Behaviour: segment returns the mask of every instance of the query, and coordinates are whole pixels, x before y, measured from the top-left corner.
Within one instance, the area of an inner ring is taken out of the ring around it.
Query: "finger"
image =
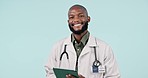
[[[69,74],[65,76],[67,77],[65,78],[71,78],[71,75]]]
[[[66,78],[74,78],[71,74],[67,74],[69,75],[66,75]]]
[[[68,74],[68,78],[76,78],[70,74]]]
[[[79,73],[79,78],[86,78],[80,74]]]
[[[68,74],[67,76],[66,74],[66,78],[69,78]]]
[[[69,75],[70,78],[76,78],[70,74]]]

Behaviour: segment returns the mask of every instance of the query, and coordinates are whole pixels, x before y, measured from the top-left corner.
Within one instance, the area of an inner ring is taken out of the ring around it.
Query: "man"
[[[68,14],[68,22],[69,28],[72,32],[71,36],[62,40],[58,42],[57,43],[53,48],[48,62],[45,66],[47,74],[47,78],[56,78],[54,72],[53,73],[53,68],[59,68],[66,69],[77,70],[79,75],[79,78],[120,78],[120,76],[118,68],[114,55],[113,55],[111,47],[107,44],[99,39],[97,39],[91,35],[90,36],[90,32],[86,29],[88,29],[88,23],[90,22],[90,18],[86,9],[86,8],[80,5],[74,5],[69,9]],[[67,78],[75,78],[73,75],[69,74],[68,74],[64,77]]]

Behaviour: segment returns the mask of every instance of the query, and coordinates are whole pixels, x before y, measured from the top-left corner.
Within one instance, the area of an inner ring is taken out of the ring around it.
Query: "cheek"
[[[68,23],[72,23],[72,20],[68,20]]]

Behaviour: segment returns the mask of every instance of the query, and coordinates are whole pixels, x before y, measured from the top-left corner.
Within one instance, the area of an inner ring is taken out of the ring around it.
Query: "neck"
[[[77,42],[79,43],[84,35],[88,32],[87,30],[82,33],[78,35],[79,34],[74,34],[73,32],[75,39],[76,37]]]

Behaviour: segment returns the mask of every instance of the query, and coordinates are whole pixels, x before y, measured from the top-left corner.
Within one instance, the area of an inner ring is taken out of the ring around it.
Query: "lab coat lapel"
[[[71,36],[70,36],[65,40],[64,45],[67,45],[66,51],[69,52],[75,53],[75,50],[73,45],[71,41]]]
[[[91,52],[91,48],[95,46],[97,46],[96,41],[94,37],[90,35],[89,39],[87,43],[83,49],[80,55],[81,56],[82,56],[90,52]]]
[[[67,45],[66,52],[67,52],[69,56],[70,64],[71,69],[75,70],[76,61],[77,57],[76,52],[73,45],[71,41],[71,37],[69,37],[65,40],[64,44]]]
[[[92,52],[91,49],[92,47],[97,46],[97,43],[94,37],[90,35],[89,38],[88,42],[87,43],[83,49],[80,55],[81,56],[82,56],[90,52]],[[67,47],[66,51],[70,54],[72,53],[75,57],[76,56],[76,52],[73,45],[71,41],[71,36],[70,36],[65,40],[64,44],[68,45],[67,46]],[[71,53],[69,53],[70,51]]]

